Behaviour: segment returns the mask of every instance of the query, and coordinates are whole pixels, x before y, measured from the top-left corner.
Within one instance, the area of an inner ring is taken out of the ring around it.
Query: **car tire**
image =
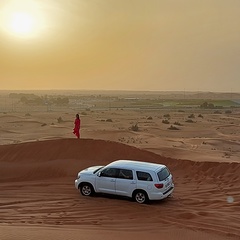
[[[91,184],[87,183],[82,183],[79,188],[80,191],[83,196],[92,196],[94,194],[94,190]]]
[[[142,204],[147,203],[149,199],[148,200],[148,196],[146,192],[141,190],[136,190],[138,191],[135,191],[134,195],[134,199],[137,203]]]

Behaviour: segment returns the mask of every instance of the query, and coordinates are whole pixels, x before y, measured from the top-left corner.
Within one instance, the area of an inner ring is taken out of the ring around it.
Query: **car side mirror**
[[[97,175],[99,177],[101,177],[101,172],[98,172]]]

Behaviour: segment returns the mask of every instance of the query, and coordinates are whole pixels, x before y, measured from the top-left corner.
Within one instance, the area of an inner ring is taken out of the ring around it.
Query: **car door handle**
[[[136,184],[136,181],[132,181],[131,184]]]
[[[111,179],[111,182],[115,182],[116,180],[115,179]]]

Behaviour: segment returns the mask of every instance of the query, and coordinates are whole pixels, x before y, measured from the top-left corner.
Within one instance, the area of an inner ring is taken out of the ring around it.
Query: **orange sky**
[[[73,89],[120,90],[172,90],[240,92],[239,68],[240,64],[240,0],[114,0],[7,0],[0,0],[0,90],[9,89]],[[21,36],[16,33],[7,25],[8,17],[12,10],[30,13],[38,20],[38,25],[34,26],[34,36]]]

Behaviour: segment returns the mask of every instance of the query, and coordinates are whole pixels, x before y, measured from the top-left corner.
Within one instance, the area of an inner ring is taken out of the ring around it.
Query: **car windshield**
[[[159,172],[157,174],[160,182],[161,181],[162,181],[167,178],[170,174],[169,170],[165,167],[166,168],[164,168]]]
[[[93,172],[93,174],[97,173],[98,171],[104,167],[103,165],[102,167],[100,167]]]

